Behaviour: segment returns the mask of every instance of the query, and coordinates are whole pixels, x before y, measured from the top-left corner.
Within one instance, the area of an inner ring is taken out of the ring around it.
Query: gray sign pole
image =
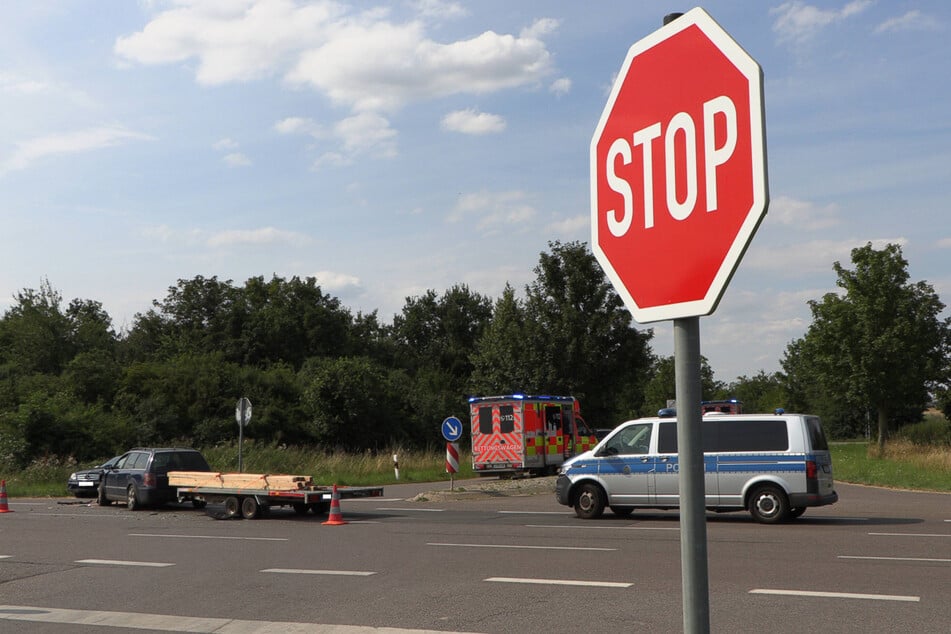
[[[700,425],[702,421],[701,405],[700,348],[699,317],[674,319],[675,385],[676,389],[680,511],[680,525],[684,632],[688,634],[705,634],[710,632],[705,497],[705,477]]]

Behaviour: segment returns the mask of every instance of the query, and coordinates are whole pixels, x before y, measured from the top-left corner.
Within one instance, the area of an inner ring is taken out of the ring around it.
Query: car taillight
[[[155,474],[146,473],[143,477],[143,484],[148,487],[156,487],[157,481]]]
[[[815,461],[806,461],[806,473],[807,479],[811,480],[815,480],[817,477],[817,465]]]

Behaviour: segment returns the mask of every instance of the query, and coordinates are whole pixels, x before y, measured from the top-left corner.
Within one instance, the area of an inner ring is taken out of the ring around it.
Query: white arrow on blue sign
[[[454,416],[450,416],[443,421],[441,430],[444,438],[449,442],[455,442],[462,436],[462,424],[460,420]]]

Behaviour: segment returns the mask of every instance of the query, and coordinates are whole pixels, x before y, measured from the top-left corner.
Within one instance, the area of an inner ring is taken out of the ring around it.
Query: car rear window
[[[828,451],[828,445],[821,426],[819,418],[815,417],[806,417],[806,423],[811,447],[813,451]]]

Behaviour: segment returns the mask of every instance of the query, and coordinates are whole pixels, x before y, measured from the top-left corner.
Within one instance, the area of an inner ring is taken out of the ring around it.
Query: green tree
[[[556,241],[549,243],[550,252],[540,254],[539,264],[534,269],[537,278],[526,288],[525,312],[526,341],[511,341],[513,354],[519,355],[528,366],[533,381],[524,389],[543,393],[578,396],[588,422],[596,426],[608,425],[629,417],[641,406],[644,385],[653,359],[648,344],[654,333],[650,330],[638,331],[632,325],[632,318],[585,243],[573,242],[565,244]]]
[[[726,396],[739,399],[743,404],[743,411],[753,413],[774,411],[778,408],[788,409],[788,405],[782,376],[777,373],[769,373],[761,371],[752,377],[740,376],[728,385],[726,389]]]
[[[473,370],[468,390],[471,395],[510,394],[529,389],[533,382],[535,373],[530,363],[526,363],[525,354],[528,328],[524,306],[515,295],[515,290],[507,283],[502,295],[497,301],[494,307],[492,319],[476,344],[472,358]]]
[[[939,319],[944,307],[931,286],[924,282],[911,283],[900,245],[890,244],[879,251],[869,243],[851,251],[853,270],[834,262],[840,293],[828,293],[822,299],[808,302],[814,319],[802,340],[792,343],[783,362],[785,373],[808,383],[822,383],[812,391],[859,411],[875,411],[877,421],[879,449],[884,449],[890,423],[900,424],[919,419],[929,399],[929,393],[937,385],[947,382],[951,319]],[[793,376],[805,366],[810,367],[804,376]]]
[[[653,416],[662,408],[666,408],[668,400],[676,400],[675,356],[668,356],[657,359],[652,366],[649,379],[644,386],[644,400],[643,405],[639,410],[639,414],[643,416]],[[717,398],[723,390],[723,385],[714,379],[714,372],[705,356],[700,355],[701,400],[709,400]],[[701,404],[697,403],[698,411]]]

